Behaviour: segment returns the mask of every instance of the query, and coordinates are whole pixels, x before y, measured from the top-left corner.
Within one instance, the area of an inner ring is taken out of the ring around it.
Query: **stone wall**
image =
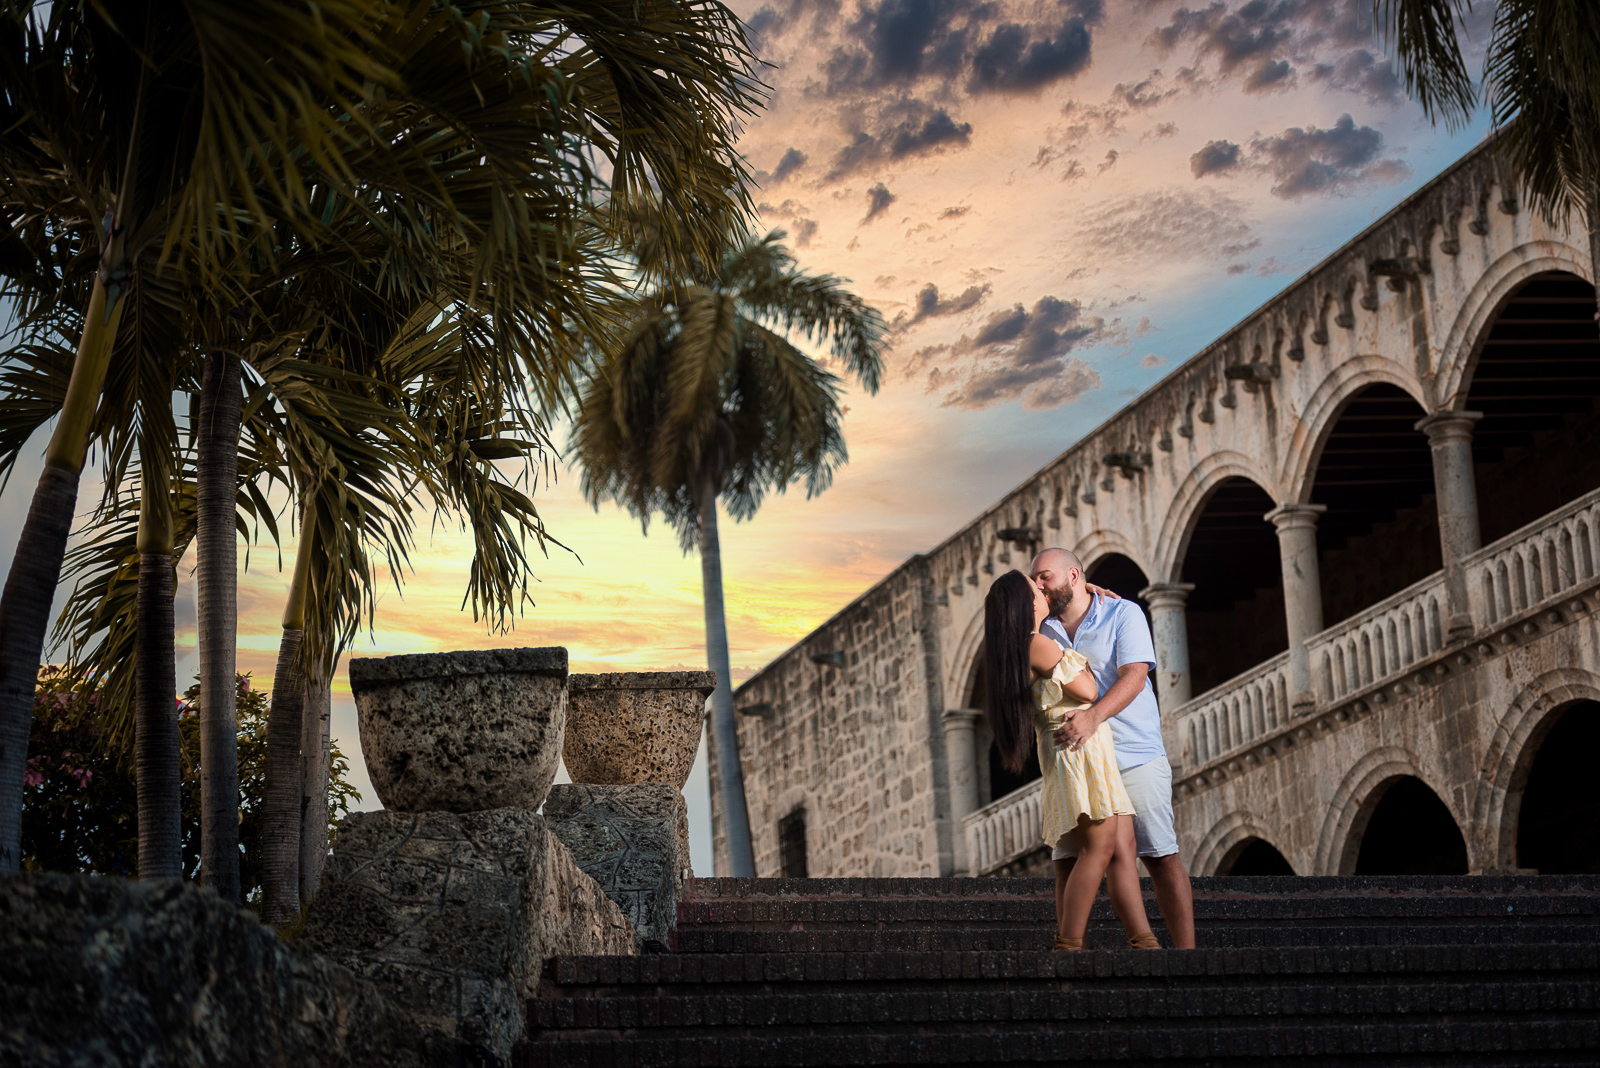
[[[936,876],[950,871],[953,845],[940,718],[946,703],[940,683],[937,605],[926,560],[914,558],[816,631],[806,641],[740,687],[735,701],[740,710],[762,709],[762,715],[740,714],[739,733],[758,874],[780,874],[778,822],[798,810],[804,811],[808,873],[813,876]],[[716,870],[726,871],[726,847],[721,832],[720,795],[713,789],[713,819]],[[717,766],[714,748],[708,766]]]

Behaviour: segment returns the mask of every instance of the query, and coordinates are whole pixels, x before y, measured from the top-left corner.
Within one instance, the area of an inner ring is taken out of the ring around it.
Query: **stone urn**
[[[560,647],[476,650],[350,660],[350,681],[357,708],[362,749],[373,785],[386,809],[406,813],[441,811],[464,813],[500,808],[537,809],[544,801],[558,769],[566,717],[567,649]]]
[[[681,790],[687,780],[699,746],[706,698],[715,690],[716,673],[708,671],[572,674],[568,680],[567,730],[563,751],[567,771],[575,783],[611,785],[669,783]]]

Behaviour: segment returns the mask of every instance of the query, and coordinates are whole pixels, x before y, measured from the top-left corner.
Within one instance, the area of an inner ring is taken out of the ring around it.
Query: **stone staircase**
[[[554,958],[549,963],[512,1062],[517,1066],[984,1064],[1114,1061],[1120,1064],[1236,1064],[1291,1060],[1309,1065],[1560,1065],[1600,1063],[1600,876],[1414,877],[1250,877],[1195,879],[1198,951],[1130,951],[1104,897],[1096,906],[1086,953],[1051,953],[1052,883],[1038,879],[932,879],[698,880],[679,908],[675,955]],[[1159,916],[1146,882],[1148,914]]]

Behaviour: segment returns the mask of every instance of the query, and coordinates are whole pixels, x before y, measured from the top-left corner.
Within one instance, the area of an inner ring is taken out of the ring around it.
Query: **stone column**
[[[1327,509],[1325,505],[1284,503],[1263,517],[1274,524],[1279,539],[1291,672],[1291,708],[1296,715],[1309,711],[1316,704],[1306,640],[1323,630],[1323,620],[1316,536],[1317,517]]]
[[[1192,583],[1151,584],[1138,595],[1148,603],[1152,619],[1152,630],[1157,660],[1156,681],[1161,711],[1168,715],[1191,699],[1191,677],[1188,649],[1185,605],[1187,597],[1195,587]]]
[[[973,709],[946,710],[942,715],[948,768],[953,846],[953,867],[957,875],[972,875],[962,820],[978,808],[978,794],[975,723],[981,712]]]
[[[1471,637],[1475,629],[1470,612],[1466,576],[1460,561],[1480,547],[1480,528],[1471,445],[1473,427],[1484,415],[1480,412],[1439,410],[1417,422],[1415,428],[1427,434],[1431,446],[1441,547],[1447,599],[1447,641]]]

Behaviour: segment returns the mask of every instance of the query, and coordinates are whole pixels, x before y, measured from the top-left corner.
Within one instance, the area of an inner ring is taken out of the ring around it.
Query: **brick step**
[[[1600,875],[1384,876],[1286,876],[1192,877],[1195,898],[1291,897],[1389,895],[1421,898],[1453,893],[1474,896],[1525,893],[1600,896]],[[867,878],[775,879],[695,878],[685,896],[699,900],[719,900],[867,898],[1049,898],[1054,890],[1052,878]],[[1151,884],[1146,877],[1140,881],[1148,893]]]
[[[839,901],[796,900],[729,902],[681,901],[678,905],[678,929],[793,930],[798,924],[808,930],[844,930],[893,926],[942,926],[968,929],[992,925],[1011,926],[1054,925],[1055,907],[1053,899],[974,899],[900,898]],[[1547,920],[1561,918],[1580,923],[1600,924],[1600,898],[1561,895],[1473,896],[1442,897],[1380,897],[1195,900],[1196,924],[1240,922],[1295,922],[1300,924],[1393,921],[1397,920],[1475,923],[1497,923],[1531,917]],[[1102,895],[1092,916],[1111,919],[1109,901]],[[1145,913],[1153,920],[1160,916],[1155,898],[1145,898]]]
[[[1420,1016],[1361,1025],[1263,1018],[1219,1025],[1210,1021],[1128,1027],[1104,1023],[1059,1023],[982,1027],[965,1024],[940,1028],[877,1025],[869,1029],[718,1031],[644,1034],[569,1033],[543,1035],[514,1049],[513,1068],[559,1068],[600,1065],[624,1068],[863,1065],[868,1064],[978,1064],[996,1066],[1050,1063],[1114,1062],[1134,1068],[1147,1065],[1281,1064],[1287,1061],[1332,1068],[1417,1064],[1441,1068],[1472,1065],[1592,1065],[1600,1048],[1600,1024],[1592,1016],[1536,1015],[1503,1022],[1470,1015]]]
[[[988,925],[962,929],[935,927],[894,927],[870,930],[763,930],[679,928],[674,948],[680,955],[766,953],[1028,951],[1049,950],[1054,928],[1052,921],[1023,926]],[[1600,943],[1600,923],[1522,921],[1489,923],[1328,922],[1309,925],[1278,923],[1200,923],[1197,928],[1197,941],[1204,947],[1225,948],[1300,946],[1408,946],[1441,944],[1490,945],[1533,943]],[[1125,931],[1109,916],[1097,917],[1087,932],[1086,945],[1093,949],[1117,949],[1125,946]],[[1158,938],[1171,945],[1164,926],[1157,921],[1151,925]]]
[[[1600,976],[1600,945],[1553,945],[1284,948],[1137,951],[1126,949],[1079,952],[926,952],[739,954],[556,957],[547,962],[539,1000],[597,996],[595,992],[640,986],[693,988],[747,984],[875,983],[1033,980],[1089,983],[1200,984],[1208,988],[1220,982],[1262,977],[1301,983],[1313,978],[1444,979],[1468,981],[1473,977],[1534,979],[1572,975]]]

